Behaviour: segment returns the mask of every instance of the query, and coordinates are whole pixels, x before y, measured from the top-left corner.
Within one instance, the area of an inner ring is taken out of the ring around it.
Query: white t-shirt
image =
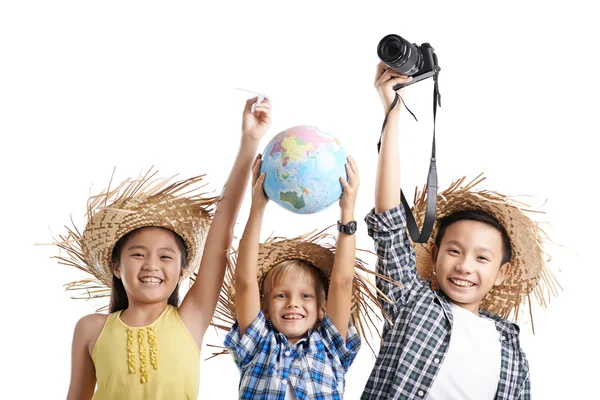
[[[494,399],[497,391],[500,376],[501,364],[501,346],[500,335],[496,329],[494,321],[477,315],[451,302],[453,317],[453,325],[448,350],[427,397],[428,400],[475,400]]]
[[[286,388],[285,400],[297,400],[297,398],[293,389],[290,383],[289,382]]]

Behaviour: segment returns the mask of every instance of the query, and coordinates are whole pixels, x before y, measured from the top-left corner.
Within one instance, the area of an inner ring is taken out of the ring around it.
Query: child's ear
[[[319,320],[323,320],[326,313],[326,309],[327,305],[326,303],[323,303],[322,307],[319,310],[318,318]]]
[[[434,270],[435,268],[435,264],[437,263],[437,259],[438,257],[439,251],[438,247],[434,244],[432,248],[431,257],[432,255],[432,259],[434,266]]]
[[[494,282],[494,286],[498,286],[501,285],[506,278],[510,270],[511,266],[510,262],[505,262],[500,268]]]
[[[120,264],[118,263],[114,263],[113,266],[113,273],[116,278],[121,279],[120,266]]]
[[[270,318],[268,306],[267,302],[265,301],[263,296],[261,294],[261,309],[266,320],[269,320]]]
[[[432,261],[432,268],[431,275],[429,278],[431,281],[431,289],[435,291],[439,288],[438,281],[437,283],[436,273],[437,261],[439,253],[439,248],[434,244],[432,247],[431,253]]]

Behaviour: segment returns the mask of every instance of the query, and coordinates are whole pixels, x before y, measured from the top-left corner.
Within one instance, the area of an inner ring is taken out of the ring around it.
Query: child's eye
[[[489,262],[490,261],[487,257],[481,256],[480,257],[479,255],[478,260],[483,261]]]
[[[310,298],[314,297],[310,294],[303,294],[302,297],[306,299],[309,298]]]
[[[458,250],[454,249],[448,249],[448,253],[453,254],[459,254]]]
[[[169,256],[162,256],[161,258],[165,259],[169,259],[169,260],[173,258]]]
[[[143,257],[143,254],[139,253],[135,253],[131,255],[134,257]]]
[[[285,294],[281,293],[277,294],[274,296],[277,298],[284,298],[286,297]]]

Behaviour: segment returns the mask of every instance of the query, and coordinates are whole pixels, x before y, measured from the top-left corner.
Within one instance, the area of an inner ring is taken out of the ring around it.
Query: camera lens
[[[383,38],[378,45],[377,51],[380,59],[394,71],[400,74],[411,76],[417,74],[421,68],[423,63],[422,55],[418,48],[401,37],[391,33]]]
[[[402,57],[405,52],[403,40],[402,38],[396,35],[389,35],[382,39],[378,47],[378,54],[381,60],[386,63],[389,62],[393,62],[398,59]]]

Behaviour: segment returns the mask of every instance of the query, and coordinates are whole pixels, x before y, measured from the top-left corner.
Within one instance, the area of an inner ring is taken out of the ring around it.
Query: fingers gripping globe
[[[328,207],[341,198],[342,186],[339,180],[341,176],[347,179],[345,165],[347,161],[347,156],[340,142],[331,135],[312,126],[296,126],[285,130],[276,135],[265,148],[262,157],[261,173],[267,173],[263,187],[266,194],[271,200],[288,210],[300,214],[308,214],[318,212]]]

